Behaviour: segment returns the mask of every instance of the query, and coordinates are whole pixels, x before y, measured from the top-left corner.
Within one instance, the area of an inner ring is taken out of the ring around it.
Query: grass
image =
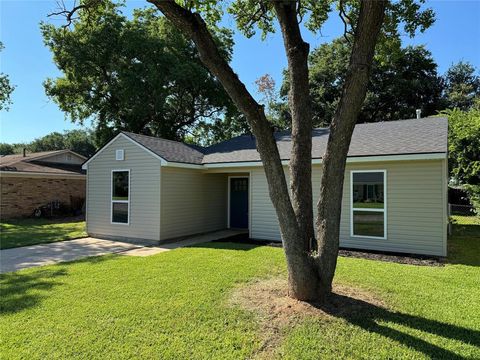
[[[80,220],[72,221],[64,221],[44,219],[17,219],[19,220],[3,221],[0,225],[0,249],[5,249],[23,246],[38,244],[48,243],[72,239],[86,236],[85,229],[85,222]]]
[[[357,209],[366,208],[374,208],[383,209],[384,207],[384,203],[377,203],[373,202],[369,203],[365,202],[354,202],[354,206],[353,207]]]
[[[229,299],[234,289],[258,278],[284,277],[286,273],[283,249],[231,243],[211,243],[141,258],[112,255],[5,274],[0,277],[0,352],[5,359],[82,358],[96,359],[159,358],[165,359],[192,358],[239,359],[255,357],[261,348],[263,329],[256,313],[232,306]],[[283,338],[272,357],[291,359],[385,358],[394,359],[469,359],[480,358],[480,226],[455,225],[450,247],[449,263],[443,267],[415,266],[352,258],[339,258],[335,281],[340,284],[359,287],[383,299],[388,305],[387,309],[371,305],[368,312],[360,316],[343,316],[307,319],[282,331]]]

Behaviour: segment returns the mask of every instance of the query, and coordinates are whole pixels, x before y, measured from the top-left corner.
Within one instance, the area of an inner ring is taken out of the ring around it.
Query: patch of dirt
[[[261,326],[262,345],[257,354],[256,358],[267,359],[274,357],[275,352],[282,340],[286,328],[292,327],[309,318],[322,318],[326,320],[336,317],[345,317],[368,316],[373,309],[386,308],[385,303],[373,294],[366,291],[341,285],[334,285],[334,294],[327,305],[322,305],[295,300],[288,295],[287,279],[273,278],[265,280],[257,280],[235,290],[230,299],[230,305],[254,312],[258,316]]]
[[[423,266],[444,266],[446,261],[445,258],[442,258],[430,256],[426,256],[411,254],[387,253],[372,251],[365,251],[350,249],[339,249],[339,256],[359,258],[404,264]],[[217,242],[228,242],[254,245],[261,246],[282,247],[282,243],[278,241],[274,242],[270,242],[263,240],[250,239],[247,234],[242,234],[224,239],[214,240]]]

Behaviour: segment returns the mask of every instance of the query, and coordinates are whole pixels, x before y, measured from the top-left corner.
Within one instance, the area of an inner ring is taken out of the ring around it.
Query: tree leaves
[[[229,116],[239,116],[235,108],[220,84],[204,67],[192,42],[186,39],[165,19],[152,9],[135,10],[132,20],[123,15],[121,5],[111,5],[89,10],[88,18],[80,16],[79,20],[73,23],[73,29],[42,24],[41,28],[45,43],[53,53],[55,62],[63,75],[54,79],[47,79],[44,84],[47,95],[53,99],[72,121],[80,123],[93,119],[98,141],[105,141],[120,129],[177,140],[181,140],[197,123],[221,121],[228,111]],[[230,30],[218,29],[215,33],[221,54],[228,60],[231,56],[233,43]],[[206,1],[198,5],[214,11],[210,6],[214,3]]]
[[[12,85],[8,76],[9,75],[3,74],[5,73],[0,73],[0,110],[8,110],[11,103],[11,93],[15,90],[15,86]],[[0,44],[0,52],[4,47],[1,41]]]
[[[459,109],[455,109],[446,111],[441,114],[448,116],[449,122],[449,169],[452,177],[457,183],[462,184],[480,185],[480,109],[472,109],[468,111],[463,111]]]

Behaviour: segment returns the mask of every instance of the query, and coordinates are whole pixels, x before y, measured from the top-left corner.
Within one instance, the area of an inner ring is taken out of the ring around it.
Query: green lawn
[[[42,219],[17,219],[19,220],[3,221],[0,225],[0,249],[4,249],[30,245],[55,242],[77,238],[86,236],[85,229],[85,222],[80,220],[72,221],[65,221]]]
[[[258,356],[265,331],[257,314],[231,305],[230,297],[234,289],[258,278],[284,277],[286,272],[282,249],[229,243],[212,243],[195,247],[185,248],[148,257],[132,257],[113,255],[5,274],[1,277],[0,318],[0,352],[5,359],[83,358],[88,359],[148,358],[163,359],[243,359]],[[416,266],[353,258],[339,258],[336,280],[338,284],[354,286],[374,294],[387,304],[387,308],[370,305],[367,312],[353,316],[347,315],[302,320],[297,326],[285,327],[281,332],[282,338],[271,357],[290,359],[328,359],[351,358],[378,359],[480,359],[480,226],[456,225],[450,244],[450,263],[443,267]]]

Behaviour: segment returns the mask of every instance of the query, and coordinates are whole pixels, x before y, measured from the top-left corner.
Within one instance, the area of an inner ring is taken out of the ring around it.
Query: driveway
[[[132,256],[148,256],[182,247],[225,238],[243,233],[242,231],[226,230],[222,230],[206,234],[185,238],[174,243],[164,244],[152,247],[147,247],[140,245],[123,242],[99,239],[90,237],[67,241],[63,241],[54,243],[28,246],[10,249],[0,250],[0,273],[15,271],[27,268],[52,264],[60,262],[77,260],[86,257],[97,256],[115,253]]]
[[[66,261],[70,261],[86,257],[103,255],[112,253],[116,253],[141,247],[142,246],[121,242],[104,240],[89,237],[79,239],[39,245],[35,245],[23,247],[1,250],[0,253],[0,273],[9,272],[31,267],[40,266]]]

